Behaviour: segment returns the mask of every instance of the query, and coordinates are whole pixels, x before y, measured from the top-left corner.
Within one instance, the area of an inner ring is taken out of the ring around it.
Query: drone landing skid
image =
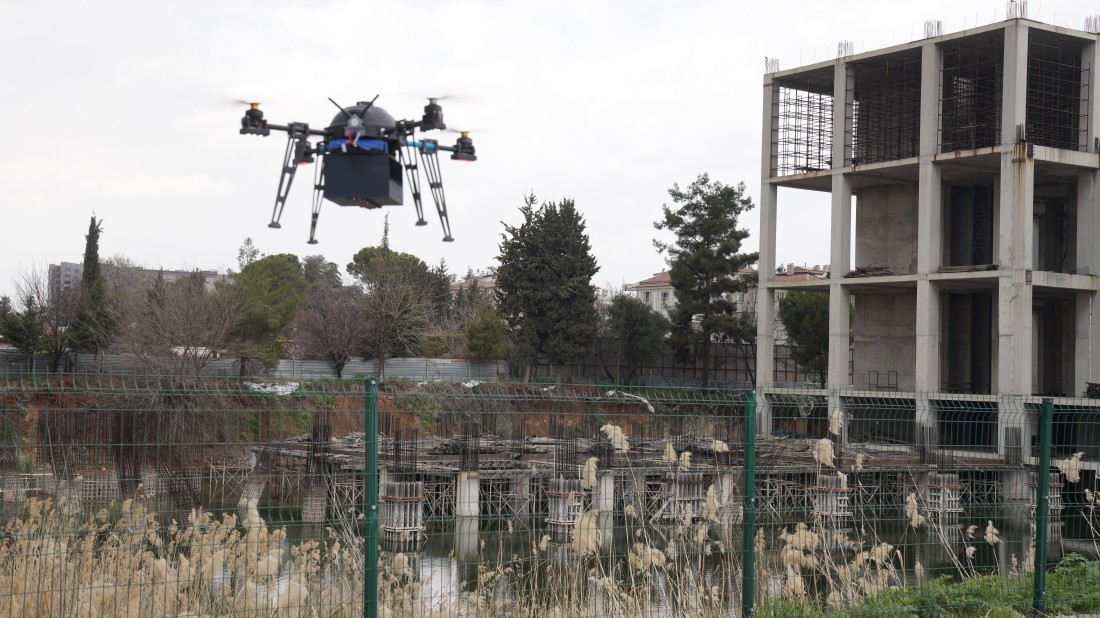
[[[315,233],[324,196],[325,169],[325,157],[320,157],[317,163],[312,201],[311,223],[310,234],[307,244],[317,244],[318,242],[315,237]]]

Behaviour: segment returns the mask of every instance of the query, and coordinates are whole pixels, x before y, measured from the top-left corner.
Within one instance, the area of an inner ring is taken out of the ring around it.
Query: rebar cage
[[[773,173],[780,176],[822,171],[832,168],[833,112],[833,76],[830,70],[803,75],[796,79],[779,80],[777,117],[778,137],[775,158],[772,163]]]
[[[1026,140],[1038,145],[1071,150],[1084,150],[1087,146],[1088,83],[1090,68],[1082,64],[1083,45],[1080,40],[1042,31],[1030,30],[1028,44],[1026,116]]]
[[[1047,612],[1100,610],[1096,460],[1100,459],[1100,400],[801,389],[748,390],[622,387],[594,385],[385,381],[376,390],[358,381],[153,377],[80,375],[0,378],[0,472],[4,525],[0,543],[0,615],[142,616],[193,613],[227,616],[495,616],[499,615],[654,616],[730,615],[751,600],[758,615],[925,615],[981,615],[996,606],[1031,608],[1037,571],[1047,575],[1043,588]],[[362,584],[370,565],[363,554],[369,477],[378,479],[378,605]],[[377,409],[377,472],[368,469],[371,426],[363,421]],[[746,503],[754,506],[752,564],[745,565]],[[741,598],[746,566],[756,594]]]
[[[939,136],[940,152],[949,152],[1001,145],[1001,123],[1004,46],[1003,30],[943,44],[940,87],[940,117]]]
[[[863,165],[914,157],[919,155],[921,62],[919,49],[905,53],[891,55],[853,64],[850,99],[852,103],[849,141],[852,145],[850,165]]]

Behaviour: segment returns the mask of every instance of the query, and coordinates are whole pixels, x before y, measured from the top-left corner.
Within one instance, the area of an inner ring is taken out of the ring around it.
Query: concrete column
[[[1077,274],[1100,275],[1100,217],[1098,213],[1100,206],[1100,174],[1095,170],[1081,170],[1078,174],[1077,201]],[[1097,292],[1078,292],[1076,296],[1074,330],[1074,375],[1073,392],[1078,393],[1085,388],[1085,381],[1100,382],[1100,362],[1094,359],[1100,358],[1100,310],[1097,306]]]
[[[758,270],[759,274],[756,304],[758,328],[756,370],[756,386],[762,390],[772,387],[774,383],[774,321],[776,316],[774,293],[769,287],[774,278],[776,262],[777,187],[768,181],[774,175],[772,166],[778,154],[778,85],[774,84],[769,76],[764,78],[762,116],[761,188],[759,208],[760,214],[760,238]]]
[[[1020,144],[1001,154],[1000,184],[1000,201],[998,214],[999,260],[997,351],[997,393],[1002,394],[1030,394],[1032,390],[1032,334],[1033,328],[1031,271],[1034,177],[1034,160],[1026,155],[1026,145]]]
[[[1017,125],[1023,125],[1026,121],[1026,107],[1028,27],[1022,20],[1016,20],[1005,27],[1003,72],[1001,145],[1009,145],[1017,142]]]
[[[479,474],[476,472],[458,472],[456,479],[456,494],[455,515],[460,518],[465,517],[478,517],[480,513],[479,506]]]
[[[1085,151],[1096,153],[1100,151],[1095,140],[1100,136],[1100,85],[1092,71],[1100,70],[1100,43],[1094,42],[1083,46],[1082,57],[1082,66],[1091,67],[1090,76],[1086,84],[1082,84],[1082,94],[1081,98],[1084,116],[1087,123],[1085,130]]]
[[[838,170],[847,166],[851,158],[853,110],[854,103],[852,96],[854,89],[854,78],[847,62],[842,59],[838,58],[834,66],[833,97],[832,122],[833,128],[831,150],[832,170]]]
[[[839,282],[850,269],[851,255],[851,214],[852,192],[850,180],[840,171],[851,157],[852,102],[853,77],[847,63],[838,59],[834,67],[833,102],[833,140],[831,154],[833,163],[830,262],[830,319],[828,387],[833,390],[849,388],[849,373],[848,369],[850,324],[849,317],[849,290]]]
[[[939,52],[939,48],[931,39],[922,43],[921,76],[921,90],[919,142],[919,153],[922,158],[935,154],[938,150],[939,109],[941,56]]]
[[[917,283],[915,391],[919,393],[929,393],[941,391],[941,304],[939,284],[928,280],[923,274]]]
[[[762,185],[761,204],[761,233],[759,266],[758,271],[759,275],[756,304],[758,330],[757,339],[756,384],[759,389],[766,389],[774,386],[774,330],[777,311],[775,299],[775,291],[770,287],[774,279],[777,212],[776,207],[777,187],[766,182]]]
[[[615,475],[613,471],[608,471],[599,471],[596,490],[593,501],[594,510],[599,513],[609,513],[614,511],[614,504]]]
[[[928,280],[928,275],[935,272],[942,265],[943,245],[943,194],[941,168],[932,160],[939,148],[938,140],[941,54],[937,45],[931,40],[922,44],[920,130],[918,185],[918,242],[917,269],[916,336],[915,391],[924,394],[940,390],[940,364],[941,360],[940,331],[940,303],[938,286]],[[922,407],[926,410],[932,409],[928,405],[922,406],[918,403],[918,417]]]
[[[850,270],[851,238],[851,182],[844,174],[837,173],[832,176],[831,259],[829,318],[829,352],[828,385],[830,389],[847,389],[849,385],[849,337],[850,333],[849,308],[850,295],[847,286],[841,285],[842,277]]]

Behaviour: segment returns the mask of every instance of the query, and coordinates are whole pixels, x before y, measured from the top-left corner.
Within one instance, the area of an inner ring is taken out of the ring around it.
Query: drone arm
[[[295,135],[302,134],[300,135],[324,136],[325,132],[322,130],[312,129],[303,123],[291,123],[288,125],[267,124],[266,127],[270,130],[274,130],[286,132]]]
[[[418,151],[423,162],[428,179],[428,183],[444,233],[443,242],[449,242],[453,241],[442,183],[437,151],[421,147]]]

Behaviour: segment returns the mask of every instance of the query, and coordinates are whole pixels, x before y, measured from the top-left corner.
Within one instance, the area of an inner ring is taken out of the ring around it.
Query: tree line
[[[200,372],[221,355],[239,359],[242,374],[273,367],[282,357],[328,359],[338,376],[353,358],[378,359],[380,374],[388,358],[412,356],[507,360],[528,376],[538,362],[569,365],[597,351],[616,350],[614,362],[603,362],[608,379],[627,379],[656,356],[670,349],[680,359],[701,358],[706,383],[713,342],[755,343],[755,313],[740,312],[729,297],[754,283],[747,271],[758,255],[739,251],[749,231],[738,227],[738,217],[753,207],[742,183],[732,187],[702,175],[684,189],[674,184],[655,228],[673,232],[673,242],[653,241],[666,257],[677,303],[666,318],[621,289],[606,303],[598,303],[593,279],[598,271],[583,217],[571,199],[540,203],[533,194],[525,197],[518,225],[503,224],[494,291],[479,290],[475,279],[452,294],[453,277],[444,262],[430,266],[416,256],[390,248],[387,221],[378,245],[361,248],[343,269],[320,255],[262,254],[248,238],[239,250],[237,269],[210,287],[200,271],[173,281],[135,266],[124,258],[98,259],[102,222],[92,215],[86,239],[80,288],[50,291],[46,273],[27,272],[16,282],[17,302],[0,299],[0,337],[24,353],[46,353],[55,372],[66,354],[91,354],[96,360],[106,351],[130,355],[148,372]]]

